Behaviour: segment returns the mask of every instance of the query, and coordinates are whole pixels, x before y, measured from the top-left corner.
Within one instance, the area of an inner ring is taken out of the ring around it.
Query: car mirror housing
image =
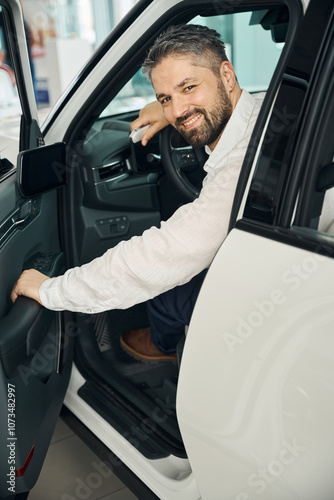
[[[17,159],[17,185],[21,195],[26,198],[30,198],[51,190],[59,188],[65,185],[66,181],[66,146],[64,142],[60,142],[50,145],[44,146],[20,152]]]

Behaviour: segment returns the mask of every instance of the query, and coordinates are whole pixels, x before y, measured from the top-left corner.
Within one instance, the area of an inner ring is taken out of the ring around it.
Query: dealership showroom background
[[[49,111],[87,60],[112,29],[131,8],[137,0],[21,0],[31,55],[31,64],[36,97],[41,123],[45,118]],[[8,133],[8,121],[20,114],[18,98],[10,83],[8,75],[1,71],[0,78],[1,101],[0,110],[0,119],[1,135]],[[0,63],[8,63],[4,45],[3,35],[0,29]]]

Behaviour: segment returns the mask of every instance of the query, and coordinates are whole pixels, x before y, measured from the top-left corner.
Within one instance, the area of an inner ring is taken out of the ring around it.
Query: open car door
[[[179,380],[177,410],[180,427],[189,459],[203,500],[251,500],[257,498],[276,500],[327,500],[334,497],[333,469],[334,461],[333,431],[334,413],[333,301],[334,251],[333,226],[334,145],[333,56],[333,1],[310,1],[295,45],[285,69],[267,121],[255,130],[249,155],[244,164],[235,203],[243,199],[237,222],[214,259],[200,293],[188,331]],[[245,191],[248,179],[250,188]]]
[[[13,305],[9,299],[12,287],[24,268],[35,268],[51,276],[62,272],[65,264],[59,241],[57,199],[57,190],[49,182],[49,174],[45,174],[45,157],[40,158],[41,150],[50,155],[50,149],[44,150],[43,141],[38,125],[37,112],[31,75],[21,8],[19,0],[0,0],[0,9],[2,35],[8,49],[6,71],[14,76],[17,102],[21,109],[21,116],[16,123],[12,120],[2,127],[2,137],[9,129],[18,131],[17,142],[21,151],[29,151],[20,156],[20,164],[16,170],[16,150],[15,140],[1,138],[0,199],[0,270],[1,282],[0,307],[0,498],[23,498],[36,482],[60,411],[69,378],[72,356],[71,348],[73,333],[69,325],[65,325],[63,314],[47,311],[34,301],[21,296]],[[53,175],[57,179],[61,171],[66,172],[64,160],[55,159]],[[30,159],[28,170],[22,171],[23,164]],[[1,106],[0,112],[10,107]],[[34,156],[28,156],[31,149]]]

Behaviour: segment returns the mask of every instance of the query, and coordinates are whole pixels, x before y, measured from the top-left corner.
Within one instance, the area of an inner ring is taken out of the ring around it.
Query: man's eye
[[[170,101],[170,97],[166,97],[161,100],[161,104],[163,105],[169,102]]]
[[[186,92],[191,90],[196,86],[192,85],[189,85],[191,86],[187,86],[185,89]]]

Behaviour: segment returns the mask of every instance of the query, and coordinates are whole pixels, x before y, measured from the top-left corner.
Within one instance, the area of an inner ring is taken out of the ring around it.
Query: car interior
[[[147,39],[137,41],[123,66],[106,77],[99,90],[85,103],[81,116],[77,117],[65,140],[68,151],[68,183],[61,195],[61,217],[63,240],[68,267],[82,265],[101,255],[124,239],[128,239],[165,220],[180,206],[193,200],[200,192],[206,153],[201,149],[195,150],[187,145],[173,130],[168,128],[143,147],[140,142],[133,144],[129,137],[130,124],[138,115],[138,110],[155,98],[153,89],[142,74],[140,67],[148,49],[157,35],[169,25],[185,22],[200,23],[216,29],[221,33],[241,86],[251,92],[266,91],[284,48],[291,16],[287,6],[280,2],[268,2],[267,10],[253,1],[229,3],[220,8],[216,2],[191,4],[187,7],[173,9],[170,16],[154,23]],[[119,338],[125,330],[149,326],[145,302],[126,310],[115,310],[91,315],[75,314],[79,334],[75,340],[75,363],[87,381],[78,394],[112,426],[132,443],[148,458],[162,458],[171,454],[181,458],[186,456],[176,417],[176,391],[184,341],[178,345],[178,362],[143,363],[132,358],[121,348]]]

